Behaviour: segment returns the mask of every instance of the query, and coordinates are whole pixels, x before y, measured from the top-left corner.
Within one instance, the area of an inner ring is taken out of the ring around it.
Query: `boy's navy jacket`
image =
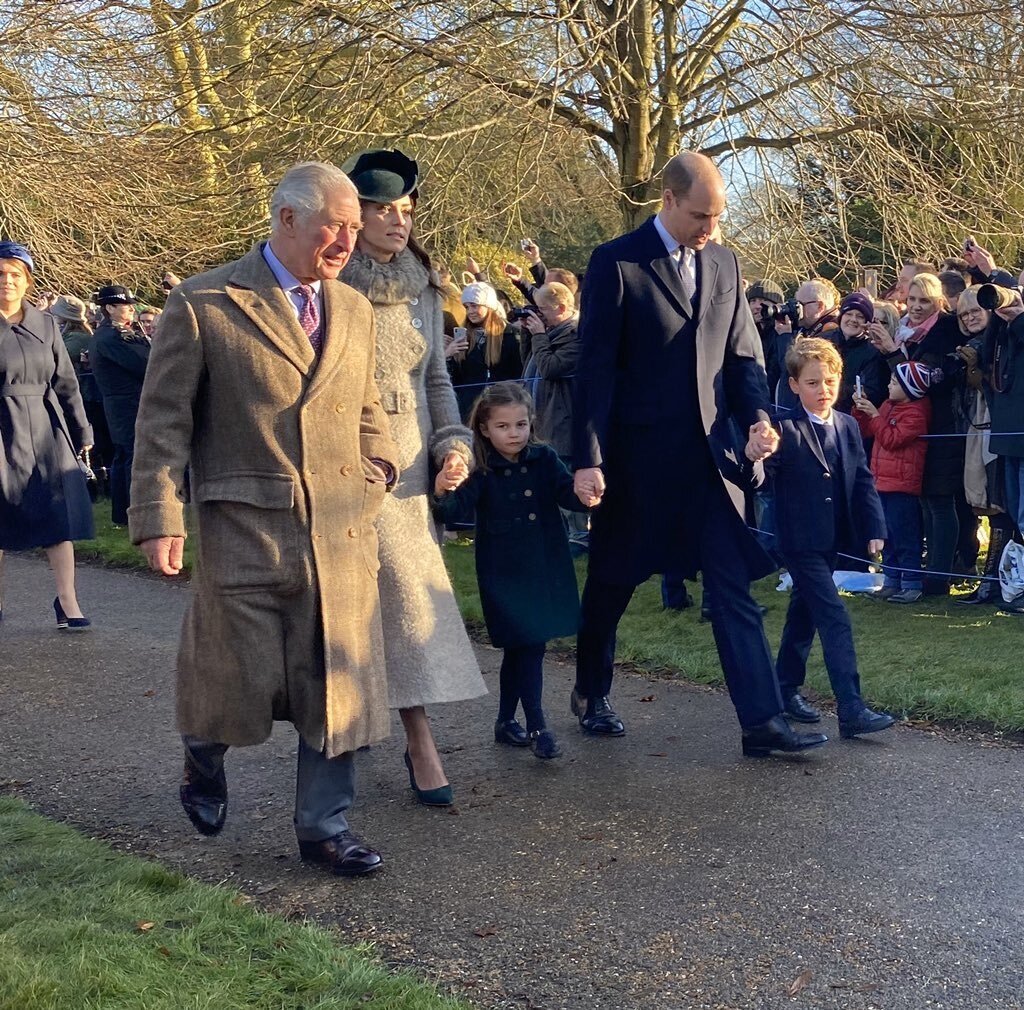
[[[518,460],[512,463],[494,451],[489,454],[487,470],[477,468],[457,490],[433,499],[435,511],[447,522],[472,522],[476,512],[475,560],[483,613],[491,641],[497,648],[545,643],[554,638],[575,635],[578,626],[579,600],[575,571],[559,507],[580,512],[587,511],[573,492],[573,478],[550,445],[531,445],[521,452]]]
[[[868,467],[858,423],[851,417],[833,409],[832,414],[842,462],[842,475],[832,475],[813,425],[802,404],[775,417],[774,423],[781,436],[779,449],[764,462],[773,482],[775,501],[776,546],[781,553],[820,552],[842,552],[862,557],[870,540],[886,538],[886,528],[882,506]],[[845,495],[845,514],[850,519],[847,531],[836,531],[835,494]],[[844,532],[853,541],[841,539]]]

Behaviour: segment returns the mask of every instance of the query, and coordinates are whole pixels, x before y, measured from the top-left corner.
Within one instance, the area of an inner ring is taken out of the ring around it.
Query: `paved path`
[[[386,853],[387,869],[375,878],[338,882],[299,863],[290,828],[294,735],[283,725],[263,747],[232,751],[227,762],[233,805],[225,832],[215,841],[195,836],[176,802],[180,757],[172,722],[172,676],[177,632],[188,591],[152,578],[94,568],[81,569],[80,592],[97,629],[89,635],[60,635],[52,628],[52,583],[42,561],[9,556],[5,615],[0,630],[0,784],[56,818],[201,878],[241,888],[274,910],[338,926],[351,940],[373,941],[384,958],[452,986],[479,1008],[765,1010],[792,1006],[894,1010],[1024,1007],[1024,752],[903,729],[859,742],[835,742],[811,758],[765,761],[741,759],[736,725],[725,695],[680,684],[621,676],[615,698],[630,730],[621,741],[580,738],[567,711],[570,668],[551,663],[546,697],[567,756],[551,764],[492,744],[493,699],[439,709],[433,716],[459,802],[452,814],[419,808],[410,797],[398,736],[360,758],[361,793],[353,825]],[[479,649],[489,686],[496,688],[496,651]],[[786,991],[803,973],[808,985],[791,998]]]

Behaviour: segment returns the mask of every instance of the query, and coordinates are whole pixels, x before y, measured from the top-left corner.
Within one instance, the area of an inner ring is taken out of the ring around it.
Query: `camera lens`
[[[991,284],[985,284],[980,286],[977,293],[977,299],[979,306],[989,311],[993,311],[1013,303],[1013,293],[1011,289]]]

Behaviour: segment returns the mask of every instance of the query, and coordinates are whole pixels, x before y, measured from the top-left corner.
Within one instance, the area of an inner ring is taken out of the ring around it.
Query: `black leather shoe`
[[[367,846],[350,831],[344,831],[333,837],[319,841],[298,841],[300,856],[303,861],[319,864],[335,875],[344,876],[356,876],[368,874],[376,871],[382,867],[383,861],[380,853]]]
[[[530,736],[516,719],[512,719],[505,721],[496,721],[494,728],[494,734],[495,742],[514,747],[526,747],[530,745]]]
[[[806,700],[799,692],[784,700],[784,708],[783,715],[788,719],[796,722],[809,724],[819,722],[821,718],[821,712],[810,704]]]
[[[225,824],[228,799],[226,779],[223,767],[216,778],[207,778],[186,758],[180,793],[181,804],[193,825],[200,834],[210,836],[218,834]]]
[[[781,714],[757,726],[742,731],[742,751],[745,756],[758,757],[767,757],[772,752],[794,753],[818,747],[826,743],[828,739],[826,735],[820,733],[806,734],[797,734],[790,727]]]
[[[588,734],[606,736],[622,736],[625,732],[624,724],[611,707],[607,697],[585,699],[574,689],[571,696],[571,711],[577,718],[582,729]]]
[[[840,737],[848,739],[864,734],[878,732],[892,727],[896,721],[894,717],[888,714],[875,712],[866,707],[850,720],[839,719]]]
[[[559,757],[562,752],[561,747],[553,733],[547,729],[532,732],[530,736],[530,746],[533,753],[538,759],[553,759]]]

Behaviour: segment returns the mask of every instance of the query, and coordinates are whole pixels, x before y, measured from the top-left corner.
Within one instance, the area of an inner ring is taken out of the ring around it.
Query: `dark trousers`
[[[835,553],[810,552],[786,555],[784,561],[794,582],[776,665],[780,690],[785,698],[799,692],[805,680],[807,660],[816,631],[820,637],[826,667],[841,719],[852,717],[863,707],[851,621],[832,578],[836,565]]]
[[[928,575],[928,580],[934,589],[948,588],[950,574],[959,534],[959,527],[955,495],[925,495],[920,498],[923,517],[924,536],[927,546],[927,568],[929,572],[936,572],[935,576]]]
[[[922,525],[920,500],[917,496],[900,492],[879,492],[886,523],[887,533],[883,554],[884,586],[920,591],[923,583],[923,576],[920,571],[922,560]]]
[[[745,728],[756,726],[779,714],[782,706],[768,643],[765,637],[760,609],[750,595],[747,564],[736,538],[735,526],[728,522],[726,510],[733,508],[727,501],[710,503],[699,534],[699,553],[705,591],[713,593],[712,626],[723,672],[740,724]],[[577,664],[576,687],[580,695],[589,698],[609,695],[612,683],[617,626],[636,587],[600,581],[588,574],[581,601],[581,621],[577,641]]]
[[[128,523],[128,509],[130,502],[130,490],[131,476],[134,454],[134,444],[125,444],[115,443],[112,461],[109,470],[111,505],[111,520],[114,525],[125,527]]]
[[[351,751],[329,760],[322,752],[311,749],[300,736],[298,745],[294,825],[297,838],[302,841],[320,841],[333,837],[349,828],[345,814],[354,801],[354,760]],[[182,737],[187,759],[192,761],[203,774],[211,778],[215,778],[223,767],[227,745],[185,735]]]
[[[529,732],[545,729],[545,718],[542,708],[544,643],[530,645],[505,648],[500,671],[499,721],[509,721],[515,717],[518,706],[521,701]]]

